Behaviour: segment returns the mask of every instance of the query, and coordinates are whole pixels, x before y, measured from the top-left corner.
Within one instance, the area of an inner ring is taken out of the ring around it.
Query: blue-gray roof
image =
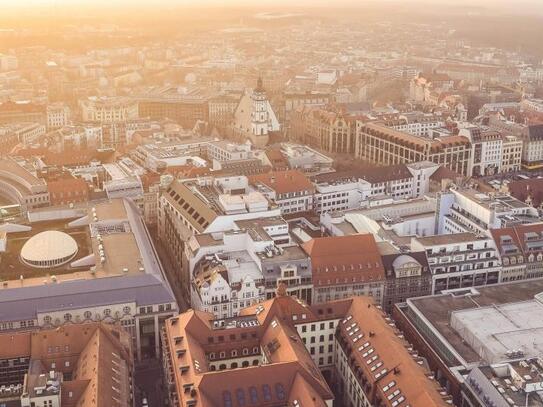
[[[102,278],[87,280],[77,280],[55,283],[40,286],[0,289],[0,321],[14,321],[35,319],[38,312],[51,312],[72,309],[90,308],[100,306],[130,302],[135,302],[137,306],[143,306],[157,304],[174,303],[175,299],[161,281],[149,273],[135,276],[122,276]]]

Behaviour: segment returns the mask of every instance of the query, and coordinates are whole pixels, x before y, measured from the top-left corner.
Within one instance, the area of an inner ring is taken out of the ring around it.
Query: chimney
[[[283,297],[287,296],[286,285],[284,282],[282,282],[278,284],[276,292],[276,296],[279,297]]]

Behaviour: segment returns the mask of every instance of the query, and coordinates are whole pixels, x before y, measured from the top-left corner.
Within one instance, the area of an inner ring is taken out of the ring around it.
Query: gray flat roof
[[[473,309],[531,300],[539,293],[543,291],[543,278],[525,281],[476,287],[478,294],[472,295],[464,295],[448,293],[433,296],[423,297],[408,300],[410,307],[416,309],[447,341],[454,350],[467,362],[476,362],[481,359],[478,354],[457,332],[450,324],[452,312]]]
[[[175,302],[174,298],[159,279],[149,274],[111,277],[91,280],[75,280],[36,286],[5,289],[0,289],[0,321],[14,321],[35,319],[37,313],[86,308],[131,302],[135,302],[139,306]]]
[[[506,352],[521,350],[524,356],[529,358],[538,357],[543,354],[543,305],[535,300],[531,300],[472,309],[460,310],[453,312],[451,318],[451,325],[478,354],[483,359],[488,363],[497,363],[511,358]]]

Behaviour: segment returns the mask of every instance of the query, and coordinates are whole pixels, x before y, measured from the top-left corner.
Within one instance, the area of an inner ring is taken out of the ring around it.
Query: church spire
[[[260,92],[260,93],[264,92],[263,83],[261,76],[259,76],[257,81],[257,85],[255,89],[255,92]]]

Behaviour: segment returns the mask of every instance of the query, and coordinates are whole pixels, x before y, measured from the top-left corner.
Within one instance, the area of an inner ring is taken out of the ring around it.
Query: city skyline
[[[318,0],[313,1],[185,0],[132,1],[0,0],[0,407],[543,407],[543,50],[541,39],[543,8],[538,1]]]

